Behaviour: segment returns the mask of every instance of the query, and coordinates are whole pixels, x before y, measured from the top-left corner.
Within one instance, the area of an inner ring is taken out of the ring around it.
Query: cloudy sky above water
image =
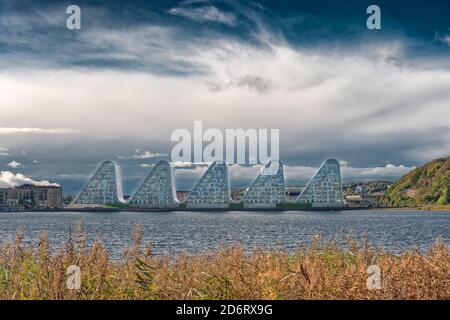
[[[0,187],[30,181],[62,184],[66,194],[78,191],[101,160],[112,159],[121,164],[125,193],[131,193],[157,160],[168,158],[174,143],[170,141],[171,132],[179,127],[193,131],[193,120],[202,120],[205,128],[280,128],[280,155],[289,184],[305,183],[325,159],[333,157],[341,161],[343,174],[345,180],[394,179],[429,160],[450,154],[450,4],[443,1],[414,2],[404,1],[377,1],[382,13],[382,30],[372,31],[366,28],[366,8],[373,2],[357,1],[250,1],[22,1],[0,0]],[[179,189],[189,189],[206,167],[181,164],[176,170]],[[257,175],[259,168],[231,167],[233,186],[245,185]],[[66,28],[66,9],[71,3],[81,6],[82,30],[73,31]]]

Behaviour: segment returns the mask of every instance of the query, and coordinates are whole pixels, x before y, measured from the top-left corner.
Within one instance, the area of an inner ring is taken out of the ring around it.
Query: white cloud
[[[341,167],[343,177],[350,178],[361,178],[359,179],[368,178],[372,178],[376,177],[381,178],[396,177],[400,177],[416,168],[415,166],[407,167],[409,166],[402,165],[386,164],[385,166],[379,167],[374,167],[358,168],[346,166]]]
[[[134,151],[137,153],[132,156],[133,159],[148,159],[158,157],[165,157],[169,155],[162,153],[160,153],[152,152],[147,150],[143,150],[137,149]]]
[[[175,128],[191,126],[194,120],[202,119],[209,127],[229,128],[242,127],[281,128],[284,142],[292,145],[294,151],[304,151],[320,148],[326,149],[330,143],[336,145],[336,140],[363,143],[379,142],[388,133],[392,142],[400,135],[415,129],[450,128],[450,118],[440,116],[450,112],[450,72],[437,70],[423,70],[411,68],[401,69],[383,60],[389,50],[384,48],[376,55],[377,48],[368,51],[368,55],[342,52],[337,54],[329,53],[307,52],[281,45],[274,46],[268,51],[234,41],[223,42],[219,41],[209,48],[200,46],[190,54],[183,53],[184,58],[194,65],[207,67],[209,74],[177,78],[165,78],[137,73],[105,72],[43,71],[38,74],[11,77],[0,75],[2,98],[9,102],[3,115],[11,122],[17,114],[29,112],[29,101],[33,98],[34,123],[44,126],[60,123],[67,127],[77,127],[91,135],[150,137],[169,145],[170,132]],[[228,84],[249,74],[266,79],[274,84],[269,94],[262,96],[243,87],[233,87],[220,91],[210,91],[210,83]],[[47,107],[49,103],[47,92],[52,92],[51,105],[57,105],[61,112],[48,114]],[[27,132],[31,129],[0,128],[0,132]],[[400,49],[395,44],[390,50],[394,55]],[[43,132],[68,132],[51,129]],[[34,87],[46,88],[37,92]],[[95,121],[105,117],[107,121]],[[71,79],[69,84],[62,79]],[[71,117],[64,116],[70,111]]]
[[[375,179],[393,178],[400,177],[413,170],[417,167],[411,166],[388,164],[384,166],[364,167],[350,167],[346,161],[341,161],[341,175],[344,180],[352,179],[356,180]],[[319,168],[318,167],[300,166],[286,166],[285,164],[284,169],[285,177],[291,181],[307,181],[313,177]]]
[[[23,164],[14,160],[10,162],[6,165],[12,168],[18,168],[23,166]]]
[[[8,156],[10,155],[9,151],[11,151],[7,148],[2,146],[0,146],[0,156]]]
[[[175,162],[170,162],[171,166],[176,169],[179,170],[184,170],[182,169],[188,170],[207,167],[212,163],[206,162],[189,162],[177,161],[173,161]]]
[[[436,32],[435,35],[435,41],[446,45],[450,46],[450,35],[444,32]]]
[[[39,186],[60,186],[56,183],[50,183],[49,181],[45,180],[37,181],[30,178],[20,173],[15,174],[9,171],[1,171],[0,174],[0,186],[1,188],[5,188],[19,186],[23,184],[31,184]]]
[[[446,36],[442,39],[446,44],[450,46],[450,36],[446,35],[448,36]]]
[[[13,134],[22,133],[27,134],[25,133],[32,134],[68,134],[77,133],[81,132],[79,130],[67,129],[59,128],[53,129],[33,128],[27,127],[23,128],[5,127],[0,127],[0,135]]]
[[[225,12],[213,6],[202,6],[204,7],[192,8],[183,8],[179,7],[173,8],[168,11],[171,14],[185,17],[195,21],[203,22],[205,21],[222,23],[233,27],[236,23],[236,18],[234,14]]]

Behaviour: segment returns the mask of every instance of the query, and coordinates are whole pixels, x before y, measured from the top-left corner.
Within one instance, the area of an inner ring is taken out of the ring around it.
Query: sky
[[[125,194],[132,194],[156,161],[169,158],[173,145],[170,136],[175,129],[184,128],[192,131],[194,121],[201,120],[205,128],[255,128],[280,129],[280,158],[284,165],[287,185],[305,184],[323,161],[332,157],[340,161],[344,181],[393,180],[434,158],[450,155],[450,3],[443,1],[281,1],[212,1],[200,0],[170,1],[23,1],[0,0],[0,188],[30,181],[42,184],[59,183],[66,194],[78,192],[98,165],[109,158],[121,166]],[[184,164],[174,164],[178,189],[189,190],[206,168],[205,164]],[[255,178],[261,168],[233,165],[231,169],[232,186],[245,186]],[[377,4],[381,10],[381,30],[370,30],[366,28],[367,6]],[[81,7],[81,30],[68,30],[66,9],[71,3]]]

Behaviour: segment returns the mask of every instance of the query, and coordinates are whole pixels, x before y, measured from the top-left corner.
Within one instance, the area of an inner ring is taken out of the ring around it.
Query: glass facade
[[[176,199],[176,194],[171,166],[168,161],[159,161],[144,181],[130,201],[130,206],[141,208],[173,208],[177,206],[178,202]]]
[[[318,171],[310,181],[297,199],[298,202],[312,205],[312,207],[327,208],[339,208],[344,205],[343,198],[341,180],[340,166],[337,160],[333,159],[329,159],[322,164]]]
[[[289,204],[286,195],[283,166],[281,162],[277,161],[267,164],[243,195],[240,201],[232,201],[230,194],[228,167],[224,162],[215,162],[211,164],[182,203],[184,207],[194,209],[225,209],[235,205],[245,208],[277,208],[278,204]],[[160,161],[155,166],[128,203],[130,207],[137,208],[171,209],[179,206],[181,202],[177,200],[173,173],[170,163],[166,161]],[[297,198],[295,203],[306,204],[314,208],[340,208],[344,206],[339,162],[333,159],[325,161]],[[123,198],[120,172],[119,168],[113,161],[106,161],[100,166],[80,193],[71,204],[81,206],[87,206],[91,205],[100,206],[126,204]],[[271,172],[274,163],[279,165],[275,174]]]
[[[270,163],[264,167],[260,175],[257,177],[244,195],[241,201],[245,208],[275,208],[277,204],[286,202],[285,188],[283,168],[281,162],[278,161],[278,171],[274,174],[268,174],[268,170],[271,163]]]
[[[113,161],[105,161],[97,170],[78,196],[74,201],[73,204],[84,205],[90,204],[101,205],[112,205],[126,202],[123,199],[121,183],[119,167]]]
[[[210,165],[188,196],[185,203],[188,208],[227,208],[231,200],[230,197],[229,178],[228,173],[228,166],[223,163],[215,162]]]

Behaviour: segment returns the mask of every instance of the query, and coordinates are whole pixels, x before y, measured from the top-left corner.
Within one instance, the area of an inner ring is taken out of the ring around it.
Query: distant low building
[[[365,196],[367,193],[367,191],[363,185],[357,185],[354,191],[354,192],[356,195]]]
[[[68,205],[72,203],[75,198],[75,195],[70,194],[63,197],[63,205]]]
[[[29,184],[25,184],[20,186],[11,188],[4,188],[0,189],[0,204],[3,208],[3,211],[23,211],[24,208],[31,209],[56,209],[62,207],[62,188],[56,185],[40,186]]]
[[[179,202],[184,202],[188,196],[190,192],[191,191],[176,191],[176,196]]]
[[[404,190],[400,192],[399,193],[399,194],[410,198],[414,198],[417,194],[417,190],[409,188]]]
[[[8,197],[12,194],[11,189],[13,188],[0,188],[0,212],[11,212],[24,211],[24,206],[18,203],[18,200],[10,201],[12,200]]]
[[[6,203],[8,192],[8,188],[0,188],[0,205],[5,205]]]
[[[359,195],[353,195],[351,196],[346,196],[345,199],[346,202],[348,207],[351,208],[369,208],[374,206],[374,203],[370,200],[366,198],[364,198]]]
[[[231,198],[235,201],[240,201],[243,197],[246,192],[247,192],[248,188],[232,188],[230,192],[231,192]]]

